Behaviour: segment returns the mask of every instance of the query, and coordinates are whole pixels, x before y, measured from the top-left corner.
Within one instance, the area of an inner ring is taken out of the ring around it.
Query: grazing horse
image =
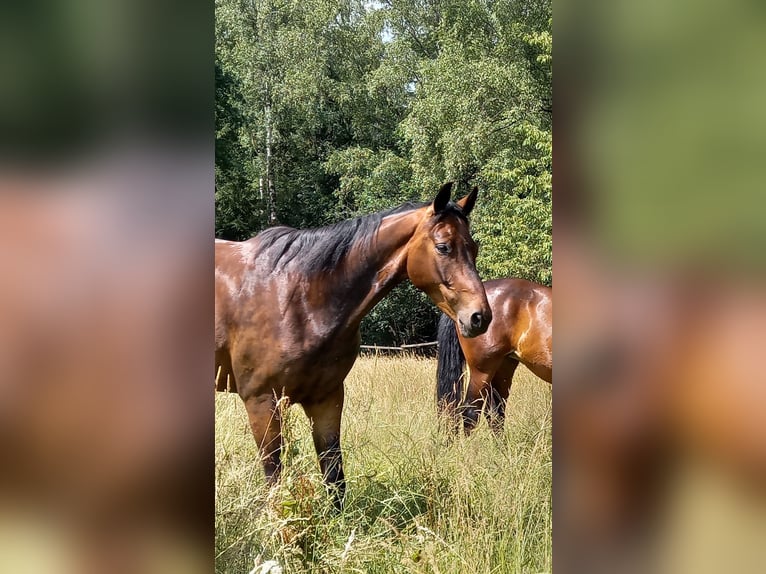
[[[438,307],[457,322],[465,338],[485,333],[492,316],[482,284],[475,268],[477,247],[470,234],[467,218],[476,201],[477,189],[456,203],[450,203],[451,183],[442,186],[432,203],[410,204],[318,229],[298,230],[286,227],[271,228],[244,242],[215,241],[215,356],[218,390],[225,390],[227,378],[245,404],[254,437],[257,441],[267,481],[274,484],[280,473],[281,433],[279,399],[284,396],[292,403],[300,403],[312,424],[313,439],[325,482],[333,493],[336,506],[341,506],[345,489],[340,442],[340,428],[344,394],[343,381],[356,360],[360,344],[360,323],[370,310],[395,286],[407,278],[430,297]]]
[[[552,289],[523,279],[508,278],[484,282],[485,289],[493,316],[492,324],[484,334],[470,339],[457,331],[450,316],[442,315],[438,328],[437,402],[439,410],[454,416],[459,403],[466,432],[470,432],[478,422],[479,414],[483,410],[495,433],[502,431],[505,418],[505,409],[514,373],[519,363],[523,364],[539,377],[551,384],[552,378]],[[467,360],[470,376],[467,393],[464,400],[463,372]]]

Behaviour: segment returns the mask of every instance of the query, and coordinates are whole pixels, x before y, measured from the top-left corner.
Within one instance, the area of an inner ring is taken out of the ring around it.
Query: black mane
[[[370,243],[377,233],[383,218],[390,215],[412,211],[426,206],[431,203],[407,202],[397,207],[356,218],[342,221],[325,227],[301,230],[283,226],[268,228],[257,235],[259,242],[259,263],[267,263],[272,271],[281,271],[290,266],[292,270],[311,275],[335,269],[353,246],[361,242]],[[459,207],[451,201],[441,214],[453,214],[465,220],[467,219]]]

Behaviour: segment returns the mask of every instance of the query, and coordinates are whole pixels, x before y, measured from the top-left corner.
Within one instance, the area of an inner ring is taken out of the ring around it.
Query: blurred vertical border
[[[72,0],[53,2],[33,1],[3,3],[0,15],[0,345],[0,571],[19,572],[209,572],[213,564],[213,401],[212,382],[214,137],[213,3],[164,0]]]
[[[766,570],[766,418],[766,377],[760,358],[766,336],[765,243],[766,119],[766,6],[752,0],[645,2],[583,0],[555,4],[554,255],[558,294],[555,321],[557,374],[554,383],[554,567],[560,572],[709,572]]]

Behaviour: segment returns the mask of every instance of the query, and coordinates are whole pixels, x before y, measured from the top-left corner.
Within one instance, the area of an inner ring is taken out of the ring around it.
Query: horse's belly
[[[303,370],[304,375],[302,379],[293,381],[290,387],[289,394],[292,402],[308,405],[319,403],[329,396],[336,393],[342,386],[347,375],[353,366],[357,353],[355,352],[349,357],[339,358],[333,361],[324,361],[311,365],[306,364]]]
[[[340,344],[330,347],[326,344],[307,349],[302,341],[278,339],[268,340],[266,336],[251,340],[239,341],[232,355],[233,366],[240,395],[244,398],[261,394],[275,394],[287,396],[293,403],[311,404],[319,402],[329,395],[337,391],[356,360],[358,352],[358,344]]]

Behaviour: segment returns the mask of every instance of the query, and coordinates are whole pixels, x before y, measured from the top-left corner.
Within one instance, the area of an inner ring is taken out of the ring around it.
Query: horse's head
[[[443,185],[433,202],[427,209],[410,242],[407,263],[407,273],[412,283],[427,294],[441,310],[456,322],[464,337],[478,336],[486,331],[492,316],[483,285],[476,270],[475,264],[478,248],[470,233],[467,217],[473,208],[478,192],[477,188],[456,203],[450,203],[452,183]]]

